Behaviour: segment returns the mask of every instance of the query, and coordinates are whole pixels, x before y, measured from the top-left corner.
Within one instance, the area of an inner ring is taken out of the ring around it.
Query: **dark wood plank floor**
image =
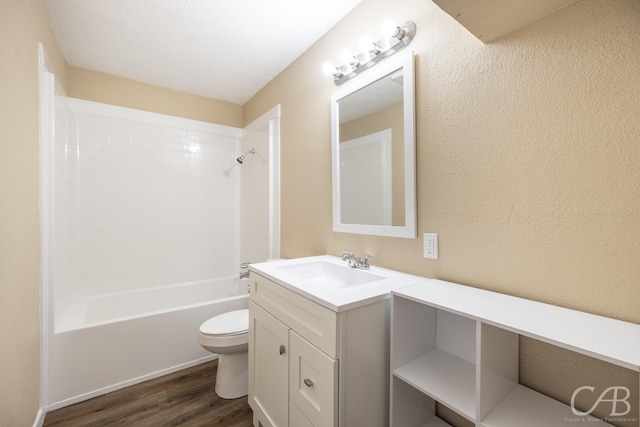
[[[203,426],[252,427],[252,412],[247,402],[247,397],[230,400],[220,399],[214,391],[217,360],[209,362],[116,391],[48,413],[44,422],[44,427],[101,427],[124,426],[146,427],[175,426],[196,427]]]

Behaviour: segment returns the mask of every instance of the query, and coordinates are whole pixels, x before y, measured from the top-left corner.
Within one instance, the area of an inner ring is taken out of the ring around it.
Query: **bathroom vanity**
[[[273,427],[293,426],[298,427],[355,426],[384,426],[388,424],[389,378],[389,328],[390,291],[426,281],[422,278],[376,267],[365,270],[351,268],[338,257],[320,256],[256,264],[251,265],[251,280],[249,346],[249,403],[254,411],[254,426]]]

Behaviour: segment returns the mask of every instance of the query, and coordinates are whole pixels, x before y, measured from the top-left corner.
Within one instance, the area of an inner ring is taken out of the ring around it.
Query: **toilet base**
[[[215,390],[216,394],[223,399],[234,399],[248,395],[248,352],[243,353],[229,354],[219,354]]]

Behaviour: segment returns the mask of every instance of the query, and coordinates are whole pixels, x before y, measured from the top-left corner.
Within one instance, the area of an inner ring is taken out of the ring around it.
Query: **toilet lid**
[[[200,332],[207,335],[235,335],[247,333],[249,328],[249,316],[248,309],[243,309],[229,312],[216,316],[204,322],[200,328]]]

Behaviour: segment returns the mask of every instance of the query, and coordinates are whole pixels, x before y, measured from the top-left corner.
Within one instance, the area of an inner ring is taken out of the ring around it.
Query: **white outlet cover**
[[[434,259],[438,259],[438,233],[423,233],[423,249],[425,258]]]

